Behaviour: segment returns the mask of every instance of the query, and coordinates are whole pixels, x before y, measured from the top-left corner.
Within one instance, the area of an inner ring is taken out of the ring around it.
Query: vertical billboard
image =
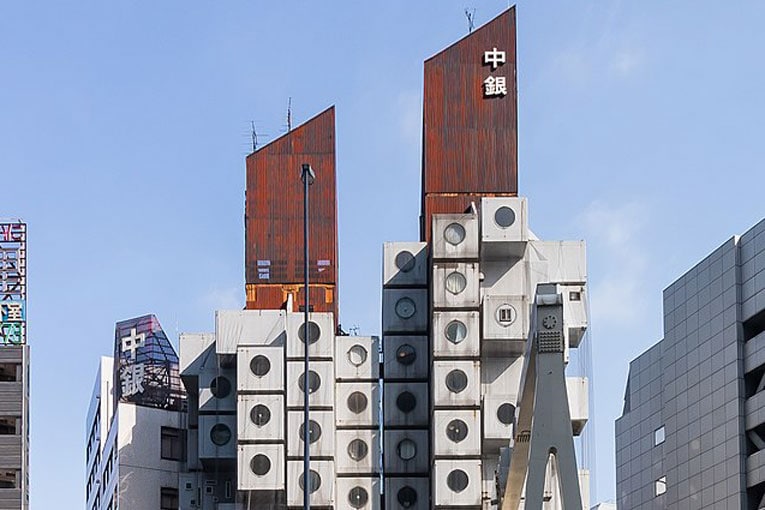
[[[157,318],[152,314],[117,322],[115,330],[115,376],[116,402],[128,402],[149,407],[177,410],[182,408],[184,397],[179,374],[179,358],[163,330]]]
[[[26,252],[26,240],[27,228],[26,224],[19,220],[0,220],[0,346],[21,345],[26,343],[26,316],[27,286],[26,271],[27,267]]]

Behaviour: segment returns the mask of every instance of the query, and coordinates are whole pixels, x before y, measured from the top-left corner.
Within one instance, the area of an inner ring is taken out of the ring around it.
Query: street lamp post
[[[309,376],[309,346],[311,341],[309,323],[309,186],[315,181],[315,174],[309,163],[302,163],[301,179],[304,185],[304,322],[303,327],[304,361],[303,387],[304,395],[304,422],[303,426],[304,456],[303,487],[303,510],[310,510],[311,479],[310,472],[310,437],[309,414],[309,394],[311,386]]]

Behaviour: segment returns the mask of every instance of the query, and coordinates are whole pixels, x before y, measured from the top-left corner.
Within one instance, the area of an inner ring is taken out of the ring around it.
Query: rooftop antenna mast
[[[468,22],[468,29],[470,34],[474,30],[475,24],[474,26],[476,8],[468,9],[467,7],[464,12]]]
[[[291,97],[288,98],[287,119],[287,129],[289,133],[291,130],[292,125],[291,106]]]
[[[255,126],[254,121],[251,121],[251,131],[252,149],[253,153],[257,150],[258,142],[258,137]]]

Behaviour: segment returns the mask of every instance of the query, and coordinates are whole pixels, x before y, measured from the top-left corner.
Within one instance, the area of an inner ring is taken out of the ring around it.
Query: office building
[[[754,510],[765,507],[765,397],[763,377],[765,373],[765,220],[742,235],[732,237],[663,291],[664,338],[630,363],[622,415],[616,422],[617,503],[620,509],[707,509]]]
[[[157,320],[153,314],[116,323],[114,357],[101,357],[87,415],[86,428],[86,510],[146,509],[177,510],[179,506],[179,473],[186,458],[186,429],[185,396],[180,384],[178,357]]]

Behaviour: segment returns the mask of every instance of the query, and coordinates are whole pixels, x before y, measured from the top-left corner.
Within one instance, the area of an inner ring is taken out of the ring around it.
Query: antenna
[[[291,114],[291,97],[288,98],[287,119],[287,129],[289,133],[291,130],[292,123]]]
[[[252,146],[252,150],[254,153],[257,149],[258,142],[258,138],[254,121],[251,121],[251,134]]]
[[[475,24],[474,26],[475,15],[476,9],[474,8],[470,9],[466,8],[464,12],[468,22],[468,29],[471,34],[474,29]]]

